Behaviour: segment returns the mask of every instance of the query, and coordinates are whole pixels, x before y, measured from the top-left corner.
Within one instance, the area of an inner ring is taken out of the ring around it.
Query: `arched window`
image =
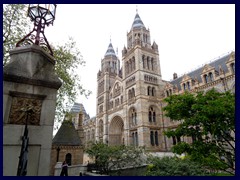
[[[136,89],[132,88],[132,97],[135,97],[135,90]]]
[[[188,90],[190,90],[190,82],[188,80],[187,85]]]
[[[130,89],[128,92],[128,98],[131,99],[132,98],[132,94]]]
[[[149,111],[149,122],[152,122],[152,113],[153,112]]]
[[[172,89],[169,89],[169,94],[172,95]]]
[[[150,61],[148,56],[147,58],[147,68],[149,71],[150,67]]]
[[[204,78],[205,83],[208,83],[208,77],[205,73]]]
[[[66,163],[70,166],[71,166],[71,162],[72,156],[70,153],[67,153],[65,157]]]
[[[134,71],[135,69],[135,57],[133,56],[132,61],[132,65]]]
[[[155,145],[158,146],[159,145],[158,138],[158,133],[159,132],[155,131]]]
[[[142,57],[143,69],[145,69],[145,56],[143,55]]]
[[[136,125],[137,123],[137,113],[135,109],[136,108],[131,108],[129,112],[129,121],[131,125]]]
[[[132,62],[130,58],[129,63],[129,72],[132,72]]]
[[[213,80],[213,75],[210,71],[209,76],[209,81],[212,82]]]
[[[154,111],[153,112],[153,122],[156,122],[156,115]]]
[[[127,61],[126,66],[126,74],[130,73],[129,72],[129,63]]]
[[[154,69],[154,61],[152,57],[151,59],[151,67],[153,71]]]
[[[134,121],[135,119],[135,124],[137,124],[137,113],[135,111],[135,116]]]
[[[149,97],[151,94],[151,87],[149,85],[147,89],[148,91],[147,95],[148,94]]]
[[[183,83],[183,89],[186,90],[186,85],[187,84]]]
[[[154,146],[154,132],[152,130],[150,133],[150,141],[152,146]]]
[[[138,134],[139,133],[135,132],[135,143],[136,141],[135,145],[138,146]]]
[[[155,89],[156,88],[152,87],[152,96],[155,96]]]
[[[151,108],[150,106],[149,111],[149,122],[156,122],[156,114],[152,106]]]

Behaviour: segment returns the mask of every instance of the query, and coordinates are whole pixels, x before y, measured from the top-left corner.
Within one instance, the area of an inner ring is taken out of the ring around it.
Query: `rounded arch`
[[[71,153],[67,153],[65,156],[65,160],[68,165],[71,166],[72,158],[72,157]]]
[[[137,108],[136,110],[135,106],[131,106],[128,111],[128,119],[129,125],[130,127],[135,126],[138,124],[137,119]]]
[[[154,104],[150,104],[148,108],[148,121],[151,123],[152,122],[156,123],[157,121],[158,116],[159,118],[160,111],[159,107]]]
[[[109,139],[108,141],[109,145],[115,145],[124,144],[123,140],[124,138],[124,123],[121,117],[117,115],[118,116],[113,117],[113,118],[110,123],[109,130]]]

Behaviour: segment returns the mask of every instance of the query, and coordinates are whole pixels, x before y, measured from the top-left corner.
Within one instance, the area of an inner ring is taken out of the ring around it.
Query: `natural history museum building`
[[[101,141],[110,145],[117,145],[121,144],[139,146],[145,146],[148,150],[155,151],[169,151],[172,146],[177,141],[186,141],[191,142],[191,138],[183,137],[180,139],[169,139],[163,135],[163,131],[167,129],[174,129],[178,124],[172,121],[164,115],[163,108],[165,105],[163,99],[173,94],[180,94],[186,91],[194,92],[201,91],[207,91],[214,87],[217,91],[222,92],[229,90],[235,93],[235,52],[229,53],[199,68],[180,77],[174,72],[172,81],[166,81],[162,79],[161,68],[157,42],[151,42],[150,31],[145,26],[137,12],[130,30],[127,34],[127,47],[123,46],[121,68],[120,61],[115,53],[112,43],[110,43],[104,57],[101,61],[101,67],[97,75],[97,86],[96,117],[90,119],[82,104],[75,103],[74,108],[79,110],[74,112],[73,121],[77,130],[79,121],[83,123],[83,143],[85,144],[89,141]],[[79,113],[84,114],[79,117]]]

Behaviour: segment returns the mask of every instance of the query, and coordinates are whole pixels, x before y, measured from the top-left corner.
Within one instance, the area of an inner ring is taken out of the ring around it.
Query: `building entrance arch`
[[[109,145],[119,145],[124,144],[124,124],[122,118],[119,116],[115,116],[112,120],[109,127],[109,142],[108,140]]]

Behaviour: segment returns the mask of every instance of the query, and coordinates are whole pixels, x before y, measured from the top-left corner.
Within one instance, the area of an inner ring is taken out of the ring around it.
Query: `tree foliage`
[[[55,71],[58,76],[62,82],[62,85],[58,91],[57,97],[57,101],[55,121],[59,121],[62,120],[69,107],[71,106],[78,95],[83,95],[88,96],[90,93],[90,91],[86,90],[80,82],[80,73],[78,70],[79,67],[84,65],[85,63],[81,55],[80,51],[77,47],[76,43],[73,38],[69,38],[63,45],[51,45],[54,55],[56,62],[55,67]],[[30,32],[30,26],[34,25],[30,22],[29,18],[26,18],[27,6],[26,4],[4,4],[3,21],[3,49],[4,47],[3,56],[3,67],[9,60],[9,51],[15,47],[17,42]]]
[[[30,26],[29,27],[30,21],[27,17],[26,19],[27,6],[24,4],[4,4],[3,7],[3,65],[5,65],[9,60],[9,50],[13,49],[16,45],[17,42],[26,35],[27,30],[29,30]]]
[[[82,95],[89,96],[91,92],[83,88],[83,86],[80,82],[80,75],[79,77],[80,72],[78,72],[79,67],[85,65],[85,61],[83,59],[79,49],[77,48],[76,43],[73,39],[74,38],[69,38],[69,40],[63,45],[58,45],[54,47],[53,48],[54,57],[56,61],[55,68],[56,73],[62,82],[63,83],[59,90],[58,91],[57,97],[56,118],[61,120],[65,116],[67,111],[69,110],[68,107],[70,107],[74,102],[77,96]]]
[[[192,143],[180,142],[173,146],[173,152],[180,154],[184,153],[188,153],[192,159],[196,160],[202,163],[206,166],[211,169],[227,171],[234,172],[235,168],[235,95],[229,92],[220,93],[213,89],[205,93],[201,92],[194,94],[186,93],[182,95],[174,95],[165,99],[167,105],[164,109],[166,112],[166,116],[170,117],[174,121],[179,121],[179,125],[175,130],[169,129],[164,133],[169,137],[183,137],[185,136],[192,137]]]
[[[110,146],[101,142],[97,142],[95,143],[91,143],[89,147],[86,150],[86,152],[89,156],[91,158],[95,161],[95,163],[100,171],[100,173],[109,174],[110,171],[114,170],[118,170],[119,174],[122,168],[129,167],[138,167],[144,164],[145,160],[146,160],[143,147],[138,147],[128,146],[122,145]]]
[[[148,164],[147,169],[145,175],[148,176],[200,176],[209,175],[209,174],[200,164],[193,161],[188,158],[182,159],[181,159],[177,157],[165,157],[159,158],[161,157],[156,157],[150,156],[148,159],[149,166]]]

